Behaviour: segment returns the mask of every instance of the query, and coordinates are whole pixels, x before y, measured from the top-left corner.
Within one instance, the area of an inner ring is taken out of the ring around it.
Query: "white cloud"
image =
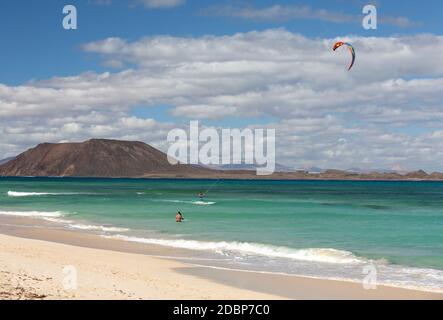
[[[443,170],[439,160],[443,155],[443,141],[438,129],[443,118],[443,64],[441,60],[443,49],[443,37],[432,35],[375,38],[355,37],[344,37],[356,47],[358,61],[350,73],[346,69],[349,59],[347,50],[332,51],[331,46],[336,39],[313,39],[279,29],[260,32],[239,33],[231,36],[177,37],[161,36],[144,38],[134,42],[113,38],[86,44],[83,49],[88,53],[101,55],[104,61],[118,61],[118,66],[131,65],[132,69],[111,73],[85,73],[70,77],[57,77],[16,86],[0,85],[0,132],[3,140],[0,144],[0,154],[10,155],[41,141],[79,140],[96,137],[142,140],[164,148],[167,131],[174,126],[182,126],[187,119],[202,119],[243,118],[246,123],[250,117],[273,120],[268,126],[277,129],[277,147],[278,161],[295,166],[312,165],[343,168],[361,166],[377,168],[395,166]],[[159,122],[134,116],[130,111],[132,107],[173,105],[171,112],[177,119],[177,124]]]

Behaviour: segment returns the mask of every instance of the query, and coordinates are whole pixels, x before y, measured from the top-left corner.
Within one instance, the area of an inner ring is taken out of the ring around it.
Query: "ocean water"
[[[315,181],[260,181],[133,179],[29,178],[0,178],[0,215],[28,216],[53,222],[57,227],[96,233],[105,237],[194,250],[201,259],[198,263],[218,267],[293,274],[321,278],[363,281],[369,271],[376,276],[377,283],[434,291],[443,292],[443,182]],[[181,224],[174,222],[177,210],[182,212],[186,220]],[[206,191],[208,195],[201,201],[196,194]]]

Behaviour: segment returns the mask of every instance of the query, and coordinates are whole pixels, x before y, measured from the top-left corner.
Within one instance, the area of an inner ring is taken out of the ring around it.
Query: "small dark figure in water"
[[[199,200],[203,200],[205,196],[205,194],[201,192],[198,194],[198,197],[201,199]]]
[[[184,218],[181,212],[179,210],[176,215],[176,222],[179,223],[179,222],[183,222]]]

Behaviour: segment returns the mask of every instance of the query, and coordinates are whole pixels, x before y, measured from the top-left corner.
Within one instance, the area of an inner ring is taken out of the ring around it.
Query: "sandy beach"
[[[276,296],[234,288],[202,279],[191,275],[185,275],[178,273],[175,269],[184,268],[182,264],[168,260],[163,260],[141,255],[85,248],[36,240],[25,239],[1,235],[0,240],[0,298],[5,299],[241,299],[247,297],[255,299],[276,299]],[[72,273],[75,269],[77,281],[77,288],[71,286],[70,280],[66,280]]]
[[[30,226],[36,222],[32,219],[10,218],[1,217],[0,222],[0,299],[235,299],[420,299],[443,299],[442,294],[380,286],[375,290],[364,290],[361,284],[339,281],[323,280],[284,275],[211,268],[177,261],[173,257],[182,258],[188,255],[186,251],[105,239],[91,234],[52,229],[43,223],[37,228]]]

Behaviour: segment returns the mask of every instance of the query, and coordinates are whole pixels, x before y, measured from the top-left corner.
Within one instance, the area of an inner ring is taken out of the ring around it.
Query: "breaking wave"
[[[13,197],[23,197],[42,196],[49,196],[68,195],[77,195],[80,193],[56,193],[38,192],[24,192],[8,191],[7,194],[8,196]]]
[[[126,232],[130,230],[131,229],[125,228],[114,227],[110,227],[99,225],[94,225],[78,224],[70,223],[72,224],[68,224],[68,227],[75,229],[84,230],[100,231],[107,232]]]
[[[216,202],[198,201],[194,201],[176,200],[159,200],[162,202],[177,203],[181,203],[197,205],[212,205],[216,204]]]
[[[38,211],[0,211],[0,215],[16,216],[21,217],[29,217],[50,218],[56,218],[65,216],[67,213],[59,211],[50,212]]]
[[[69,213],[58,211],[49,212],[41,211],[0,211],[0,215],[20,217],[39,218],[49,222],[61,224],[70,229],[87,230],[109,232],[127,232],[131,229],[117,227],[97,225],[85,224],[79,223],[63,218],[73,213]]]
[[[210,242],[190,240],[176,240],[156,239],[133,237],[122,235],[116,235],[109,238],[133,242],[145,243],[178,248],[196,250],[208,250],[226,253],[233,252],[248,255],[257,255],[275,258],[287,258],[297,260],[342,264],[357,263],[365,262],[351,253],[352,252],[328,248],[318,248],[298,249],[254,243],[240,242]]]

